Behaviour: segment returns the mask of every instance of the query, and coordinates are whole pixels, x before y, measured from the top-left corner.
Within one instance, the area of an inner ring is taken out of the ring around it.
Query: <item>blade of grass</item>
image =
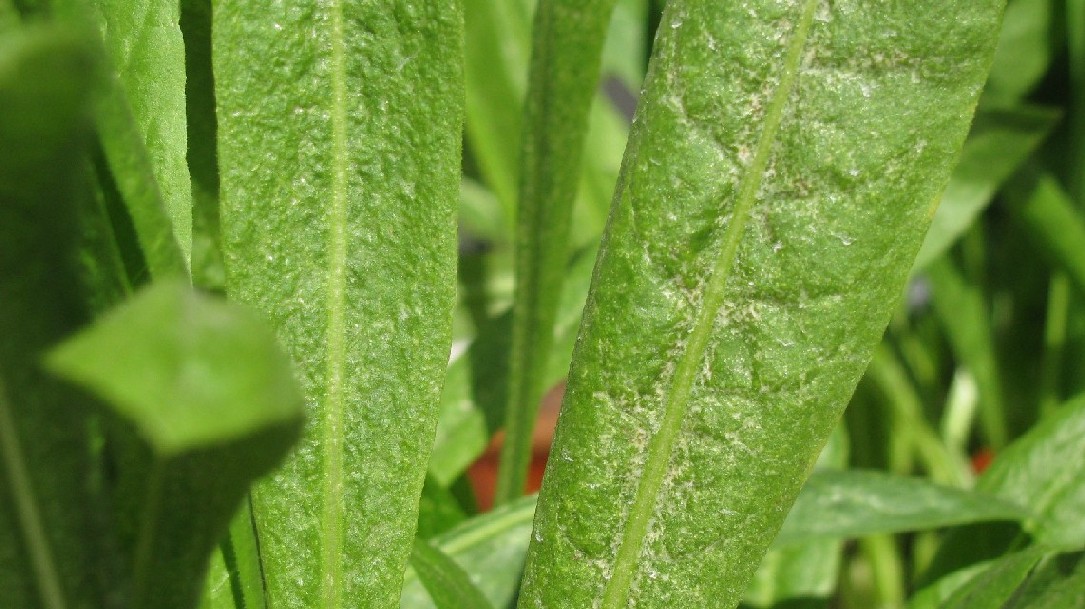
[[[537,4],[533,37],[533,50],[524,115],[521,153],[519,205],[517,211],[515,248],[516,284],[514,303],[508,401],[506,405],[505,429],[495,493],[495,506],[522,496],[532,449],[532,434],[540,400],[546,388],[542,384],[553,342],[553,329],[569,254],[569,229],[589,113],[598,82],[604,38],[615,1],[570,2],[563,0],[542,0]]]
[[[596,273],[540,500],[520,604],[619,607],[734,606],[845,405],[900,295],[935,197],[949,176],[994,49],[1002,3],[951,2],[734,4],[670,0],[665,12]]]
[[[91,609],[101,596],[94,572],[85,568],[99,558],[101,508],[91,482],[94,462],[89,444],[89,406],[86,400],[43,374],[39,366],[41,354],[90,316],[82,302],[78,269],[79,213],[90,191],[84,172],[91,131],[91,95],[100,70],[88,40],[66,28],[39,25],[11,29],[0,36],[0,183],[0,357],[0,607],[7,609]]]
[[[459,3],[354,3],[337,1],[309,7],[215,3],[212,34],[218,116],[222,219],[229,296],[254,306],[270,319],[300,370],[311,425],[288,464],[254,489],[253,504],[270,606],[319,607],[387,607],[397,599],[417,520],[418,502],[436,422],[437,407],[450,344],[456,251],[454,213],[458,195],[462,117],[462,15]]]

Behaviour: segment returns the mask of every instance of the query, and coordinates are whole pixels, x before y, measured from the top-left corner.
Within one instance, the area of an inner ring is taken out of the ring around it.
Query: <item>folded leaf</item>
[[[1000,609],[1085,609],[1085,552],[1047,556],[1033,572],[1027,581],[1018,589],[1010,600]]]
[[[51,371],[101,397],[116,415],[107,428],[106,452],[117,471],[110,486],[113,515],[123,562],[124,597],[127,607],[190,609],[201,596],[211,550],[223,536],[250,483],[278,463],[301,431],[302,401],[291,366],[264,322],[245,309],[192,291],[184,282],[158,282],[52,351],[45,362]]]
[[[959,151],[996,42],[1002,2],[961,0],[734,3],[671,0],[667,5],[595,274],[537,514],[520,603],[527,606],[661,607],[735,606],[846,403],[904,287],[934,201]]]

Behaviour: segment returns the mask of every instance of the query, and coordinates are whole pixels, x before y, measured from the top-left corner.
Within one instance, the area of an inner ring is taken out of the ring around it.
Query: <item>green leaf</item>
[[[417,520],[418,501],[434,432],[440,389],[449,354],[455,271],[455,211],[458,195],[462,117],[462,21],[459,3],[379,2],[335,2],[312,6],[215,3],[213,19],[213,54],[218,114],[222,225],[229,297],[253,305],[270,319],[299,369],[310,422],[303,439],[286,466],[254,488],[253,503],[270,607],[387,607],[397,599]]]
[[[531,532],[532,520],[536,505],[536,496],[528,496],[468,520],[430,540],[431,544],[457,563],[471,578],[495,607],[507,607],[515,596]],[[430,609],[434,606],[413,568],[408,568],[405,575],[400,609]]]
[[[1085,224],[1079,210],[1054,177],[1048,174],[1033,176],[1008,190],[1007,196],[1016,204],[1014,208],[1025,227],[1031,233],[1038,248],[1047,255],[1052,262],[1064,271],[1081,293],[1085,293],[1085,254],[1081,246],[1085,241]]]
[[[277,464],[300,433],[302,404],[291,366],[262,320],[237,306],[192,291],[184,282],[156,283],[50,352],[46,360],[47,369],[104,399],[118,418],[107,426],[107,452],[117,471],[110,498],[123,561],[126,607],[189,609],[201,596],[210,552],[223,535],[250,482]]]
[[[1051,548],[1075,550],[1085,547],[1085,498],[1085,423],[1085,398],[1077,398],[1065,404],[1053,415],[1046,418],[1001,453],[978,481],[976,489],[1029,508],[1032,515],[1023,525],[1036,542]]]
[[[917,270],[926,267],[960,238],[987,206],[998,189],[1028,157],[1048,134],[1059,118],[1059,113],[1047,108],[1026,106],[1012,109],[988,109],[978,113],[970,135],[966,141],[959,161],[943,194],[922,247],[914,265]]]
[[[1070,554],[1053,555],[1046,557],[1012,598],[1000,609],[1081,609],[1085,607],[1085,553],[1079,552]]]
[[[944,609],[1002,609],[1018,587],[1026,580],[1033,568],[1043,555],[1043,550],[1033,548],[1025,551],[1005,556],[974,576],[966,584],[959,588],[940,606]]]
[[[587,306],[539,507],[520,603],[526,606],[735,606],[847,401],[900,295],[935,199],[960,148],[995,44],[1002,5],[998,1],[839,2],[828,5],[812,0],[779,5],[670,0],[666,9]]]
[[[438,609],[487,609],[493,607],[488,600],[471,581],[467,574],[448,556],[422,539],[416,539],[412,548],[410,563],[433,600]]]
[[[520,111],[526,83],[522,79],[530,52],[530,17],[531,3],[523,0],[496,2],[489,0],[464,0],[466,38],[465,53],[466,103],[466,137],[485,183],[501,203],[510,231],[514,215],[517,178],[516,165],[519,158]]]
[[[39,366],[41,354],[87,319],[89,313],[82,302],[78,268],[79,218],[88,197],[85,154],[91,133],[91,92],[100,70],[88,40],[64,28],[38,25],[3,32],[0,36],[0,334],[0,488],[0,605],[5,609],[94,609],[102,597],[93,572],[85,567],[97,560],[101,530],[96,525],[103,509],[93,490],[94,459],[90,445],[90,410],[87,400],[43,374]]]
[[[980,422],[984,441],[989,448],[1000,450],[1009,440],[1006,418],[1006,408],[1003,397],[1002,377],[995,351],[991,319],[982,286],[966,277],[949,257],[937,259],[925,268],[925,274],[930,282],[933,304],[959,364],[968,370],[975,379],[979,395]]]
[[[219,206],[219,182],[217,156],[217,119],[215,113],[214,80],[212,69],[211,29],[212,9],[210,0],[181,0],[180,24],[184,39],[185,61],[185,96],[188,125],[187,158],[192,184],[192,246],[191,267],[194,284],[221,293],[225,288],[225,271],[223,267]]]
[[[532,434],[539,403],[546,388],[542,383],[554,336],[553,330],[569,255],[569,230],[589,112],[598,83],[603,42],[615,0],[576,1],[539,0],[534,23],[532,60],[524,114],[521,154],[519,204],[517,208],[515,248],[516,274],[508,398],[505,420],[505,440],[502,447],[494,501],[499,505],[522,495],[532,452]]]
[[[116,68],[109,59],[96,15],[84,0],[56,0],[54,8],[59,20],[96,32],[96,53],[107,68],[103,82],[97,87],[94,106],[100,149],[109,173],[110,187],[115,188],[129,216],[147,272],[155,279],[187,277],[188,271],[187,257],[178,242],[158,184],[153,161]],[[140,270],[132,279],[141,282],[147,279]]]
[[[1003,27],[984,95],[998,99],[1017,100],[1029,93],[1040,81],[1046,73],[1053,55],[1053,31],[1055,12],[1050,0],[1012,0],[1008,4],[1003,22]]]
[[[882,533],[891,533],[924,530],[982,521],[1026,519],[1030,514],[1019,506],[986,494],[939,486],[921,479],[898,476],[872,471],[849,470],[817,472],[807,481],[774,542],[777,547],[823,538],[846,538]]]
[[[231,578],[223,557],[223,553],[216,549],[212,555],[201,603],[199,609],[246,609],[236,604],[231,583]]]
[[[450,529],[465,519],[466,515],[451,491],[440,484],[434,477],[427,475],[423,487],[419,504],[419,519],[417,531],[417,537],[421,539],[429,539],[440,533]]]
[[[96,0],[95,5],[102,28],[104,41],[122,86],[136,126],[144,141],[152,169],[177,243],[185,260],[190,258],[192,239],[192,185],[186,159],[187,147],[185,85],[185,49],[179,24],[181,4],[176,0]]]

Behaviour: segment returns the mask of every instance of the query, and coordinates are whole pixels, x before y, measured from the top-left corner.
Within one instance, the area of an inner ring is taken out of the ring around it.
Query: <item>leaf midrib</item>
[[[326,302],[327,312],[325,390],[322,442],[324,462],[322,498],[323,506],[322,538],[320,542],[322,601],[324,607],[341,607],[342,545],[344,510],[342,498],[343,470],[343,375],[345,351],[344,338],[345,325],[344,312],[345,303],[347,172],[346,60],[342,0],[331,3],[331,60],[332,102],[330,110],[332,137],[332,178],[329,217],[329,261]]]
[[[686,412],[690,394],[713,331],[716,316],[723,301],[726,284],[732,270],[748,219],[755,204],[785,107],[797,79],[803,50],[808,39],[818,0],[804,0],[800,20],[788,45],[786,58],[779,84],[768,108],[754,157],[742,181],[730,223],[726,227],[720,252],[712,269],[698,316],[675,369],[674,376],[664,403],[664,417],[659,430],[650,441],[645,465],[603,596],[601,609],[622,609],[627,605],[631,586],[648,528]]]

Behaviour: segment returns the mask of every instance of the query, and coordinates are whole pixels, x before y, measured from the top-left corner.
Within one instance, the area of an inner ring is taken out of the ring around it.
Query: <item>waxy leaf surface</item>
[[[320,607],[388,607],[396,602],[415,529],[420,492],[434,432],[440,388],[449,353],[456,253],[454,213],[458,196],[463,105],[462,13],[458,3],[368,0],[353,2],[336,1],[262,6],[226,2],[214,4],[212,45],[218,117],[221,212],[228,296],[254,306],[269,318],[299,369],[307,404],[308,426],[304,438],[284,467],[253,490],[253,506],[270,605],[276,609]]]
[[[1002,5],[998,0],[909,2],[792,0],[724,3],[673,0],[667,4],[596,271],[540,500],[520,607],[734,607],[847,402],[900,295],[938,194],[961,147],[996,41]]]

